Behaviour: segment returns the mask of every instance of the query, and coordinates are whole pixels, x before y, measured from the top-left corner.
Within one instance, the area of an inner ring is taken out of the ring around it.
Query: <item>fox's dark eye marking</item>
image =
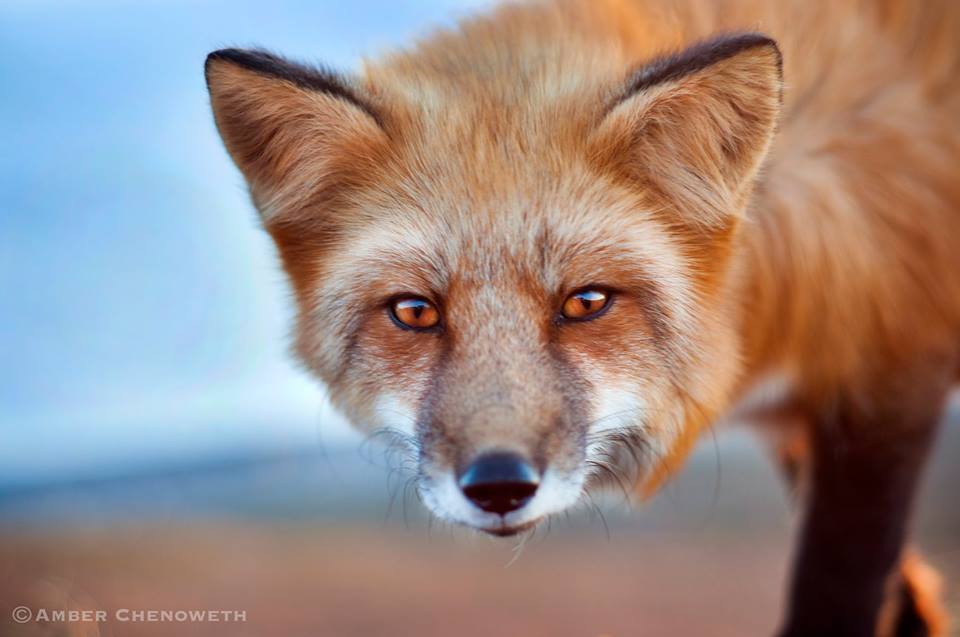
[[[394,322],[403,328],[421,331],[429,330],[438,326],[440,321],[440,315],[436,306],[424,298],[411,296],[398,298],[390,302],[389,313]]]
[[[589,320],[599,316],[609,308],[612,296],[609,292],[594,288],[588,288],[570,294],[563,303],[561,312],[564,319],[575,321]]]

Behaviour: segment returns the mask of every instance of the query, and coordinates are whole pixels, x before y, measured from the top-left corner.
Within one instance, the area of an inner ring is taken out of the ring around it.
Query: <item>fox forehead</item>
[[[530,294],[552,302],[559,295],[587,285],[625,286],[636,285],[653,286],[681,311],[691,300],[688,260],[680,243],[632,193],[617,198],[616,188],[599,180],[576,191],[553,188],[551,194],[520,193],[483,200],[454,201],[444,197],[422,196],[406,207],[365,211],[370,223],[353,225],[334,247],[308,257],[320,262],[312,287],[315,308],[321,311],[335,305],[354,304],[356,310],[398,294],[419,294],[441,300],[455,287],[497,287]]]
[[[492,282],[508,279],[527,282],[551,295],[573,286],[603,283],[614,268],[637,271],[669,286],[680,286],[687,265],[682,245],[643,199],[604,180],[600,175],[591,175],[578,179],[545,177],[541,183],[518,186],[485,196],[475,192],[463,197],[454,197],[438,181],[400,184],[378,183],[372,197],[358,204],[364,212],[345,214],[353,219],[332,249],[308,256],[319,261],[319,284],[356,290],[374,286],[386,294],[404,292],[443,293],[454,279]],[[393,197],[396,191],[404,191],[406,198]],[[444,181],[463,183],[455,175]]]

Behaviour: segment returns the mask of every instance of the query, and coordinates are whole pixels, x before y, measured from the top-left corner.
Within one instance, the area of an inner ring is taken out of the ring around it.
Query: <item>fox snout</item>
[[[419,487],[421,496],[435,516],[499,536],[513,535],[530,528],[545,517],[573,505],[579,498],[583,487],[584,473],[576,468],[569,472],[547,465],[540,468],[534,459],[516,451],[488,450],[477,455],[463,467],[454,471],[431,469],[429,465],[421,468]]]
[[[458,484],[462,492],[472,503],[483,511],[503,515],[519,509],[528,503],[537,491],[540,479],[539,473],[528,460],[516,453],[495,451],[483,454],[469,464],[459,477]]]
[[[513,533],[559,508],[556,499],[559,482],[572,488],[570,498],[577,499],[581,488],[588,391],[580,374],[560,353],[550,353],[555,325],[540,318],[545,313],[534,296],[520,294],[516,282],[501,276],[499,283],[462,282],[450,286],[444,305],[444,334],[433,375],[420,399],[416,434],[419,452],[420,492],[438,517],[500,535]]]

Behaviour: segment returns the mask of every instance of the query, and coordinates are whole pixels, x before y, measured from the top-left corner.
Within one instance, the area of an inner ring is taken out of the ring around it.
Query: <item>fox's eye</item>
[[[431,303],[425,299],[417,297],[406,297],[392,301],[390,308],[390,312],[393,319],[403,327],[419,330],[426,330],[438,325],[440,317],[437,308]]]
[[[604,310],[608,306],[610,299],[610,293],[596,289],[586,289],[574,293],[568,296],[563,305],[562,312],[564,318],[574,320],[582,320],[592,318],[596,316]]]

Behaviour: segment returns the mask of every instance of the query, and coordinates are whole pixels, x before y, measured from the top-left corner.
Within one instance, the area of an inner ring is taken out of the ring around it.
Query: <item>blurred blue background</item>
[[[7,0],[0,4],[0,220],[0,487],[99,475],[215,457],[290,451],[323,443],[353,443],[347,428],[323,400],[320,388],[296,368],[285,351],[291,311],[286,285],[267,235],[260,230],[241,178],[220,144],[209,109],[202,71],[205,54],[219,47],[260,45],[306,61],[322,61],[345,70],[356,69],[362,54],[374,54],[423,33],[426,26],[447,24],[484,1],[255,2]]]

